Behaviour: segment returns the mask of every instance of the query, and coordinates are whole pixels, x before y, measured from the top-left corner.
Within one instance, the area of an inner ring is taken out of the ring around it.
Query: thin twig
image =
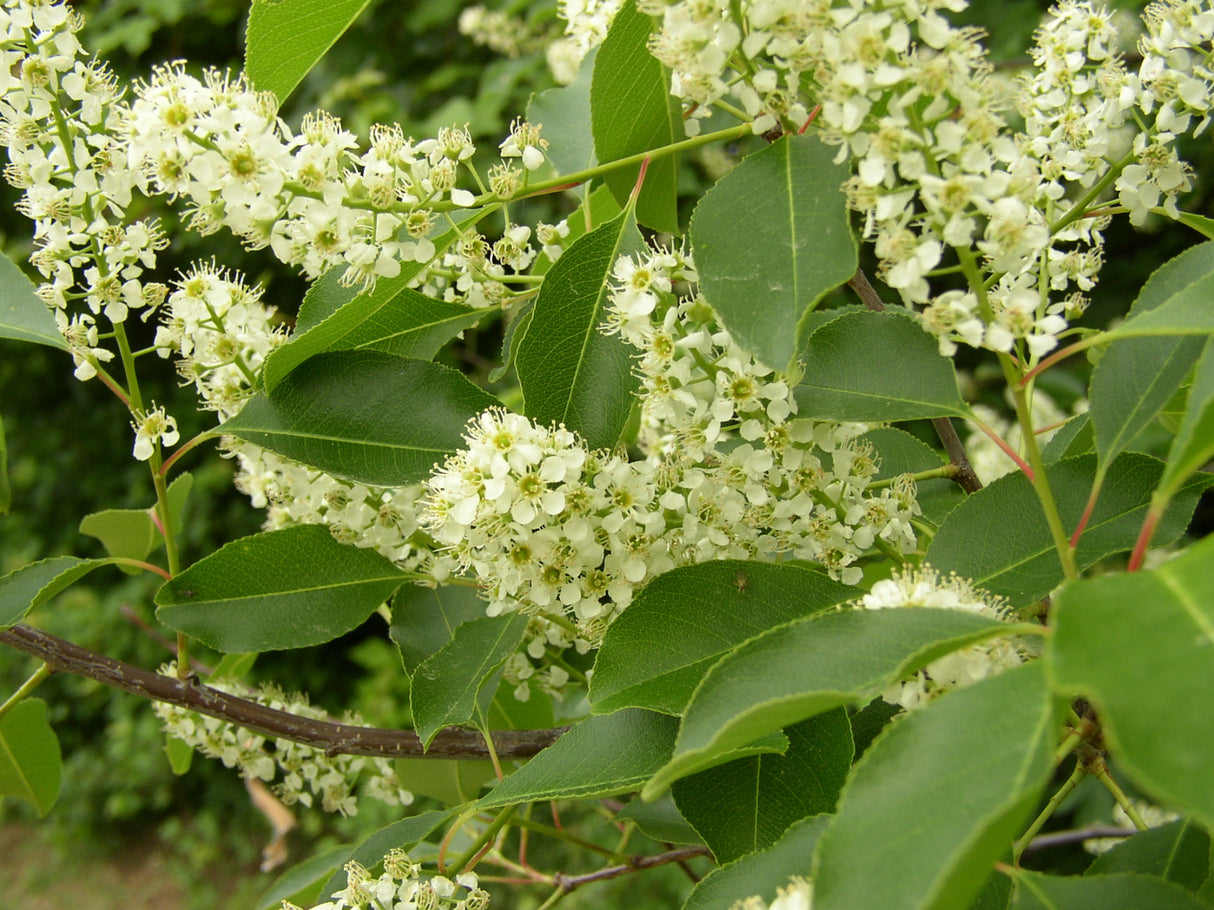
[[[606,867],[597,871],[576,876],[570,876],[558,873],[554,877],[557,887],[562,891],[567,893],[585,884],[617,877],[641,870],[671,863],[681,863],[690,858],[709,855],[708,847],[701,846],[690,846],[655,855],[634,857],[626,864]]]
[[[1036,836],[1025,848],[1025,853],[1029,852],[1059,846],[1067,845],[1095,838],[1126,838],[1138,833],[1137,829],[1131,828],[1096,825],[1083,828],[1057,832]]]
[[[178,705],[265,735],[309,745],[332,755],[343,754],[394,758],[403,757],[486,759],[490,753],[480,731],[452,728],[439,732],[427,751],[415,732],[350,725],[318,720],[276,710],[209,687],[193,679],[185,681],[144,670],[22,624],[0,632],[0,642],[42,660],[53,671],[81,676],[141,697]],[[569,728],[561,727],[526,731],[500,731],[491,733],[498,758],[529,758],[551,745]]]

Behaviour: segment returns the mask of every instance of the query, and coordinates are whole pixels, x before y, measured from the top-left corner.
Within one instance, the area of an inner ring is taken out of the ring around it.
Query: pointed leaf
[[[1084,579],[1066,587],[1057,595],[1047,656],[1057,691],[1068,695],[1083,694],[1096,708],[1106,738],[1119,762],[1139,787],[1167,804],[1177,805],[1195,814],[1208,828],[1214,825],[1214,790],[1209,785],[1209,769],[1214,766],[1214,701],[1193,694],[1214,691],[1214,606],[1214,537],[1208,537],[1175,559],[1154,570]]]
[[[670,794],[666,794],[663,798],[653,802],[646,802],[638,797],[631,800],[614,818],[618,821],[624,820],[633,822],[644,833],[652,839],[664,843],[687,844],[702,844],[703,840],[683,817]]]
[[[629,348],[618,335],[603,334],[609,277],[617,257],[643,245],[630,211],[626,211],[580,239],[558,259],[547,274],[515,356],[516,370],[523,390],[526,414],[539,424],[562,424],[581,435],[592,448],[614,447],[627,420],[639,382],[633,371]]]
[[[57,326],[54,317],[43,300],[36,294],[34,285],[17,266],[6,256],[0,254],[0,303],[0,337],[42,344],[66,351],[68,346]]]
[[[156,595],[157,617],[168,626],[225,653],[298,648],[327,642],[358,626],[407,579],[407,575],[374,551],[338,544],[324,526],[306,525],[258,534],[233,541],[185,570],[160,588]]]
[[[940,356],[936,342],[912,317],[894,312],[847,312],[813,332],[805,353],[804,377],[795,392],[802,416],[850,421],[874,422],[965,415],[968,411],[960,396],[952,360]],[[890,369],[891,362],[899,365],[896,370]]]
[[[532,97],[527,107],[526,116],[529,122],[541,128],[543,137],[550,144],[546,153],[558,175],[568,174],[594,166],[596,162],[591,120],[591,84],[597,48],[592,48],[583,59],[576,76],[569,84],[544,91]]]
[[[476,761],[461,759],[429,759],[409,758],[396,760],[397,775],[403,781],[407,781],[408,790],[416,795],[434,799],[447,806],[458,806],[469,802],[477,797],[485,784],[497,777],[492,763],[488,760]]]
[[[1175,292],[1157,307],[1137,316],[1128,319],[1116,328],[1106,333],[1105,338],[1113,341],[1124,338],[1176,335],[1196,335],[1208,337],[1214,330],[1214,308],[1209,307],[1209,302],[1214,293],[1214,271]]]
[[[507,777],[479,803],[480,808],[487,809],[527,802],[572,798],[596,798],[635,790],[669,758],[677,727],[677,720],[661,714],[637,709],[629,709],[612,715],[591,717],[577,724],[554,744]]]
[[[635,0],[626,0],[615,16],[595,59],[590,95],[592,129],[597,160],[603,164],[677,142],[684,138],[681,104],[669,94],[670,74],[648,50],[649,38],[655,24],[653,18],[637,11]],[[651,161],[637,204],[636,220],[655,231],[678,233],[677,188],[678,158],[673,154]],[[637,180],[640,164],[610,171],[604,178],[621,205],[627,199]]]
[[[1033,809],[1051,774],[1054,737],[1051,703],[1040,664],[1027,664],[950,693],[893,723],[857,764],[841,798],[837,815],[819,842],[814,871],[814,910],[853,910],[864,906],[888,910],[965,910]]]
[[[405,671],[412,675],[425,659],[436,653],[450,642],[457,626],[465,622],[485,616],[486,605],[473,587],[453,586],[431,588],[420,585],[406,585],[399,590],[392,601],[390,635],[400,650]]]
[[[46,702],[37,698],[25,698],[0,717],[0,797],[11,797],[32,803],[41,817],[45,817],[56,802],[60,790],[62,762],[59,742],[49,722]]]
[[[162,538],[147,509],[112,509],[87,515],[80,521],[79,532],[100,540],[108,555],[143,560]],[[140,570],[124,566],[124,571],[135,572]]]
[[[1147,910],[1209,910],[1209,906],[1175,884],[1153,876],[1125,874],[1076,877],[1052,876],[1015,868],[1012,872],[1016,888],[1010,910]]]
[[[356,861],[369,870],[374,869],[382,863],[384,857],[395,847],[408,851],[431,835],[450,820],[452,813],[447,811],[428,810],[393,823],[377,831],[353,848],[348,848],[346,857],[337,863],[337,868],[322,890],[321,895],[326,897],[347,887],[348,882],[344,867],[345,862]]]
[[[782,369],[800,353],[808,336],[805,318],[825,294],[849,280],[858,266],[858,254],[843,186],[849,175],[848,163],[835,163],[837,149],[810,135],[787,136],[746,157],[711,188],[696,207],[689,230],[702,292],[740,345],[770,367]],[[739,231],[744,225],[745,241],[740,243]]]
[[[22,620],[29,611],[43,604],[88,573],[101,566],[111,564],[109,559],[86,560],[70,556],[62,556],[39,561],[20,568],[0,579],[0,629],[8,628]]]
[[[474,619],[457,627],[449,643],[419,665],[413,677],[411,695],[415,728],[427,748],[439,730],[447,726],[465,723],[474,716],[477,708],[477,696],[486,680],[518,646],[526,629],[528,617],[519,613]]]
[[[351,848],[343,846],[314,855],[283,872],[258,899],[255,905],[258,910],[281,910],[284,899],[302,907],[309,907],[320,902],[323,888],[335,869],[347,860]]]
[[[731,560],[724,560],[675,569],[655,578],[639,592],[627,610],[611,625],[600,649],[588,694],[595,713],[609,713],[624,707],[641,707],[673,714],[681,713],[699,680],[720,657],[743,642],[771,628],[860,595],[862,591],[837,583],[822,574],[795,566]]]
[[[796,822],[772,845],[712,871],[696,886],[682,910],[715,910],[732,907],[738,902],[757,894],[765,903],[774,900],[779,889],[786,886],[792,876],[808,877],[814,851],[820,837],[830,820],[830,816],[819,815]]]
[[[471,383],[461,373],[429,361],[413,360],[373,351],[341,351],[317,355],[288,376],[269,396],[257,395],[219,430],[329,473],[359,482],[383,486],[402,486],[427,478],[436,463],[463,445],[463,431],[470,418],[499,402]]]
[[[926,551],[925,560],[940,571],[957,573],[979,587],[1009,599],[1013,606],[1023,606],[1044,596],[1065,579],[1042,509],[1030,482],[1020,472],[999,479],[969,497],[950,512]],[[1152,492],[1163,474],[1163,463],[1146,455],[1131,452],[1119,456],[1109,467],[1101,493],[1074,555],[1080,571],[1111,554],[1132,550],[1149,505]],[[1073,530],[1082,516],[1095,474],[1096,457],[1082,456],[1045,466],[1064,529]],[[1184,487],[1160,522],[1154,541],[1161,547],[1177,540],[1187,526],[1203,485],[1199,477]]]
[[[869,431],[860,438],[871,443],[876,451],[879,466],[873,480],[891,480],[902,474],[923,472],[938,469],[946,463],[944,456],[910,433],[894,427],[880,427]],[[918,480],[916,484],[917,500],[925,518],[938,525],[953,507],[963,500],[966,495],[960,486],[952,480],[940,478]]]
[[[1007,632],[1009,625],[975,614],[931,608],[908,610],[848,610],[819,614],[781,626],[749,642],[721,659],[702,680],[686,710],[674,755],[643,791],[646,798],[655,797],[675,780],[719,762],[719,756],[762,735],[839,706],[867,703],[888,685],[950,651]]]
[[[773,845],[793,822],[810,816],[832,811],[851,766],[853,746],[847,713],[841,707],[785,728],[790,744],[786,754],[748,757],[705,771],[676,782],[672,790],[679,809],[707,843],[718,863],[725,863]]]
[[[175,776],[180,776],[186,774],[192,765],[195,752],[193,746],[169,734],[166,738],[164,749],[172,771]]]
[[[1095,442],[1090,416],[1085,412],[1068,419],[1058,430],[1041,451],[1043,462],[1047,464],[1086,454],[1093,451]]]
[[[273,92],[281,104],[365,8],[370,0],[253,0],[246,36],[245,69],[256,90]]]
[[[1169,494],[1195,472],[1199,470],[1214,457],[1214,340],[1207,341],[1204,351],[1198,361],[1179,430],[1169,452],[1160,488]]]
[[[1115,873],[1139,873],[1153,875],[1173,882],[1192,892],[1197,892],[1207,880],[1210,870],[1211,839],[1208,833],[1190,819],[1178,819],[1163,825],[1140,832],[1124,840],[1096,858],[1086,871],[1084,875],[1105,875]]]

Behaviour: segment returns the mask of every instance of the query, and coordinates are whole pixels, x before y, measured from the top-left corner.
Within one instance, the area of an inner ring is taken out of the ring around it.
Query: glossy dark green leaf
[[[671,144],[684,138],[682,112],[679,102],[669,94],[670,74],[647,48],[655,24],[652,18],[637,11],[635,0],[626,0],[614,17],[595,60],[590,95],[592,130],[597,161],[606,163]],[[636,220],[653,230],[678,233],[677,189],[678,157],[670,155],[651,161],[637,204]],[[610,171],[604,178],[621,205],[632,190],[639,174],[640,164]]]
[[[968,412],[960,396],[952,360],[940,356],[935,338],[923,330],[912,317],[900,313],[863,311],[844,314],[816,330],[810,338],[805,354],[804,376],[796,391],[800,417],[875,422],[964,415]],[[898,369],[890,369],[890,363],[897,363]]]
[[[1169,880],[1196,893],[1210,876],[1211,838],[1205,830],[1190,819],[1178,819],[1155,828],[1148,829],[1122,841],[1098,856],[1087,869],[1086,875],[1122,873],[1142,873]]]
[[[167,625],[225,653],[298,648],[327,642],[358,626],[408,578],[404,573],[374,551],[338,544],[324,526],[306,525],[258,534],[234,541],[194,564],[161,587],[156,596],[157,617]]]
[[[790,565],[728,560],[675,569],[654,579],[641,590],[627,610],[611,625],[600,649],[588,696],[596,713],[609,713],[624,707],[641,707],[673,714],[680,713],[698,682],[717,659],[738,645],[776,625],[813,613],[862,594],[859,590],[838,583],[817,572]]]
[[[42,344],[66,351],[68,347],[55,322],[54,317],[44,301],[38,296],[32,283],[19,268],[6,256],[0,254],[0,337]]]
[[[1214,690],[1214,537],[1208,537],[1175,559],[1153,570],[1083,579],[1066,587],[1057,595],[1047,653],[1055,687],[1061,694],[1086,696],[1096,708],[1107,741],[1121,768],[1131,775],[1136,785],[1162,802],[1188,810],[1209,827],[1214,826],[1214,788],[1209,787],[1209,769],[1214,767],[1214,701],[1203,695]]]
[[[273,92],[281,104],[359,15],[368,4],[369,0],[253,0],[246,36],[245,69],[256,90]]]
[[[549,270],[517,348],[515,366],[524,395],[525,413],[539,424],[562,424],[580,434],[592,448],[608,448],[617,443],[639,386],[629,348],[618,334],[604,335],[609,276],[618,256],[639,249],[643,244],[630,211],[625,212],[576,241]]]
[[[1022,473],[1005,476],[972,495],[950,512],[926,551],[925,560],[940,571],[957,573],[977,586],[1009,599],[1015,607],[1028,604],[1047,594],[1065,579],[1042,509],[1030,482]],[[1110,466],[1098,501],[1074,555],[1081,571],[1110,554],[1132,550],[1150,502],[1151,493],[1163,475],[1164,463],[1146,455],[1131,452],[1119,456]],[[1084,455],[1045,466],[1064,528],[1072,532],[1082,515],[1095,477],[1096,457]],[[1161,547],[1177,540],[1187,526],[1203,484],[1194,479],[1176,497],[1157,530],[1154,542]]]
[[[763,363],[782,370],[800,352],[808,336],[806,316],[828,292],[850,280],[858,264],[857,246],[850,227],[850,215],[842,186],[850,174],[848,163],[835,163],[837,149],[810,135],[785,137],[746,157],[725,175],[702,197],[691,220],[690,235],[702,292],[737,342]]]
[[[571,798],[596,798],[635,790],[669,758],[677,728],[677,721],[665,715],[637,709],[629,709],[611,715],[591,717],[577,724],[554,744],[507,777],[479,803],[486,809],[526,802]]]
[[[449,643],[418,666],[412,679],[411,700],[415,728],[426,747],[441,728],[467,722],[475,716],[478,694],[487,679],[518,646],[526,629],[528,617],[520,612],[476,619],[457,626]]]
[[[400,651],[405,669],[411,676],[425,659],[436,653],[450,642],[456,627],[462,623],[485,616],[486,605],[474,588],[454,585],[436,588],[431,588],[419,585],[406,585],[398,590],[392,602],[390,634]]]
[[[424,479],[445,456],[462,447],[464,427],[472,417],[499,402],[456,371],[429,361],[413,360],[373,351],[340,351],[315,356],[285,378],[271,394],[253,397],[242,410],[222,425],[220,431],[343,478],[380,486],[402,486]]]
[[[86,560],[71,556],[62,556],[42,560],[17,569],[0,579],[0,629],[8,628],[22,620],[29,611],[43,604],[81,578],[98,567],[110,564],[108,559]]]
[[[62,773],[62,761],[59,742],[49,722],[46,702],[37,698],[26,698],[12,707],[0,719],[0,797],[10,797],[31,803],[42,817],[46,816],[58,798]]]
[[[673,793],[678,808],[712,850],[718,863],[725,863],[773,845],[794,821],[833,810],[852,763],[853,745],[847,713],[841,707],[785,728],[790,744],[786,754],[752,756],[695,774],[674,784]]]
[[[808,878],[815,848],[820,837],[830,820],[830,816],[819,815],[796,822],[772,845],[714,870],[698,883],[685,904],[683,910],[720,910],[752,896],[758,896],[766,902],[773,900],[780,888],[785,887],[793,876]]]
[[[1052,754],[1055,738],[1051,699],[1040,663],[1027,664],[950,693],[894,722],[857,764],[839,802],[838,813],[819,843],[814,870],[814,910],[851,910],[870,907],[886,910],[965,910],[1032,812],[1053,770]]]
[[[1209,910],[1209,906],[1175,884],[1153,876],[1125,874],[1090,876],[1053,876],[1017,869],[1012,871],[1014,882],[1014,895],[1010,910],[1138,910]]]
[[[1007,625],[976,614],[930,608],[907,610],[848,610],[818,614],[781,626],[749,642],[722,658],[702,680],[686,710],[673,757],[644,788],[646,798],[656,797],[675,780],[719,763],[721,755],[758,737],[836,707],[866,703],[895,681],[953,650],[1003,633]]]

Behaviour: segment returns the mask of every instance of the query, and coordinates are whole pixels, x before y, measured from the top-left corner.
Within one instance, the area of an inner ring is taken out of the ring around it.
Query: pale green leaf
[[[282,910],[282,901],[287,900],[300,907],[310,907],[320,902],[322,889],[338,867],[348,859],[351,849],[346,845],[314,855],[283,872],[258,899],[255,905],[258,910]]]
[[[1091,452],[1094,448],[1094,433],[1089,415],[1085,412],[1070,418],[1062,425],[1043,448],[1041,454],[1044,463],[1048,464]]]
[[[794,823],[773,845],[714,870],[698,883],[685,904],[683,910],[719,910],[731,907],[738,901],[757,895],[767,903],[774,899],[779,889],[786,886],[792,876],[808,878],[815,848],[831,817],[826,815],[819,815]]]
[[[476,761],[465,759],[429,759],[409,758],[396,760],[397,776],[407,784],[408,790],[416,796],[428,797],[448,806],[457,806],[469,802],[477,797],[485,784],[497,778],[492,762],[485,760]]]
[[[144,560],[162,538],[147,509],[111,509],[86,515],[80,522],[79,532],[100,540],[109,556]],[[128,572],[139,572],[132,567],[120,567]]]
[[[508,776],[480,801],[480,808],[487,809],[520,803],[570,798],[596,798],[635,790],[669,759],[677,728],[677,720],[665,715],[637,709],[628,709],[611,715],[591,717],[577,724],[554,744]]]
[[[1197,892],[1206,881],[1210,873],[1211,839],[1208,833],[1190,819],[1178,819],[1159,826],[1142,831],[1122,841],[1096,857],[1084,874],[1140,873],[1152,875],[1169,880],[1193,892]]]
[[[8,472],[7,447],[2,417],[0,417],[0,516],[8,514],[11,507],[12,495]]]
[[[449,643],[418,666],[412,678],[411,698],[415,729],[426,747],[441,728],[467,722],[475,716],[478,694],[487,679],[518,646],[526,629],[528,617],[520,612],[472,620],[456,627]]]
[[[256,90],[273,92],[281,104],[359,15],[368,4],[369,0],[253,0],[246,35],[245,69]]]
[[[1208,304],[1214,295],[1214,271],[1179,289],[1156,307],[1140,315],[1130,318],[1104,336],[1109,341],[1125,338],[1180,335],[1196,335],[1207,337],[1214,332],[1214,308]]]
[[[610,627],[597,656],[589,694],[595,713],[609,713],[624,707],[641,707],[673,714],[680,713],[700,679],[721,656],[743,642],[775,626],[859,596],[859,590],[838,583],[817,572],[795,566],[756,562],[724,560],[675,569],[652,580],[637,594],[632,604]]]
[[[969,410],[961,399],[952,360],[940,356],[935,338],[923,330],[912,317],[900,313],[863,311],[844,314],[814,331],[805,350],[804,377],[795,391],[800,416],[818,419],[877,422],[948,416],[965,416]]]
[[[548,143],[547,156],[559,176],[593,167],[596,162],[591,120],[591,83],[597,48],[592,48],[582,60],[577,75],[571,83],[544,91],[532,97],[527,107],[526,117],[529,122],[541,128],[543,137]]]
[[[1023,606],[1044,596],[1064,580],[1062,567],[1037,496],[1026,476],[1019,472],[1001,478],[967,498],[950,513],[927,548],[925,560],[940,571],[957,573],[979,587],[1009,599],[1013,606]],[[1163,475],[1164,464],[1150,456],[1132,452],[1123,454],[1110,465],[1103,488],[1076,550],[1075,560],[1081,571],[1107,556],[1133,548],[1151,500],[1151,493]],[[1096,456],[1081,456],[1045,466],[1064,529],[1072,533],[1083,513],[1096,472]],[[1190,482],[1175,499],[1156,530],[1155,543],[1162,546],[1176,541],[1186,528],[1203,485],[1199,478]]]
[[[701,290],[737,343],[769,367],[783,369],[800,353],[808,336],[806,317],[825,294],[849,280],[857,270],[858,254],[842,184],[849,177],[849,164],[835,162],[836,150],[810,135],[787,136],[744,159],[717,182],[701,199],[691,220],[690,233]]]
[[[0,333],[0,337],[42,344],[66,351],[68,347],[46,303],[36,294],[34,286],[21,270],[6,256],[0,254]]]
[[[1183,223],[1204,236],[1209,239],[1214,239],[1214,220],[1208,217],[1186,212],[1181,212],[1179,220]]]
[[[617,443],[639,385],[629,348],[618,334],[604,335],[609,276],[618,255],[639,249],[643,244],[630,210],[579,239],[549,270],[517,348],[515,365],[524,396],[526,414],[539,424],[562,424],[581,435],[592,448],[608,448]]]
[[[1040,663],[1030,663],[947,694],[894,722],[856,765],[840,799],[837,815],[819,842],[813,875],[815,910],[855,910],[862,907],[889,910],[965,910],[1034,809],[1053,768],[1054,727],[1051,702]]]
[[[1208,537],[1177,558],[1153,570],[1084,579],[1066,587],[1057,595],[1047,656],[1056,689],[1067,696],[1083,695],[1095,706],[1105,738],[1120,767],[1132,776],[1136,785],[1163,803],[1192,811],[1208,828],[1214,825],[1214,789],[1209,786],[1209,770],[1214,767],[1214,700],[1193,694],[1214,692],[1214,537]]]
[[[111,564],[109,559],[86,560],[71,556],[62,556],[47,559],[27,565],[16,570],[0,579],[0,629],[7,628],[21,621],[29,611],[43,604],[87,574],[100,566]]]
[[[878,468],[873,481],[892,480],[902,474],[912,474],[940,469],[946,462],[944,456],[910,433],[894,427],[878,427],[864,434],[859,438],[872,444],[876,452]],[[948,513],[966,497],[965,491],[955,481],[943,478],[919,479],[916,483],[916,499],[922,511],[924,518],[938,525]]]
[[[710,769],[676,782],[672,790],[678,808],[710,847],[718,863],[725,863],[773,845],[792,823],[806,817],[832,811],[851,766],[854,749],[846,710],[837,708],[784,729],[790,743],[786,754],[753,756]]]
[[[1055,876],[1016,869],[1010,871],[1014,879],[1014,894],[1010,910],[1116,910],[1209,910],[1209,906],[1173,883],[1152,876],[1127,874],[1088,876]]]
[[[1214,459],[1214,340],[1207,342],[1195,370],[1194,377],[1180,425],[1169,452],[1160,487],[1169,497],[1188,477]]]
[[[168,626],[225,653],[298,648],[327,642],[358,626],[407,579],[407,575],[375,551],[339,544],[324,526],[306,525],[253,535],[232,542],[181,572],[156,593],[157,617]]]
[[[425,659],[436,653],[450,642],[457,626],[465,622],[485,616],[486,604],[475,588],[454,585],[434,588],[418,585],[406,585],[398,590],[392,601],[390,634],[400,651],[405,670],[411,675]]]
[[[428,838],[451,819],[452,812],[437,810],[428,810],[387,825],[368,837],[356,846],[347,850],[346,857],[337,863],[337,868],[321,891],[321,895],[326,897],[345,888],[348,884],[344,866],[345,862],[354,861],[369,870],[376,870],[381,866],[383,859],[392,849],[399,848],[407,851]]]
[[[651,839],[664,843],[683,844],[702,844],[703,840],[680,813],[671,795],[668,793],[660,799],[652,802],[646,802],[638,797],[632,799],[615,817],[617,821],[630,821]]]
[[[45,817],[53,806],[59,795],[62,771],[62,761],[59,742],[49,722],[46,702],[37,698],[25,698],[0,717],[0,797],[11,797],[32,803],[41,817]]]
[[[648,42],[655,25],[653,18],[637,11],[635,0],[626,0],[611,22],[608,34],[599,48],[594,65],[590,95],[592,130],[596,157],[603,164],[674,143],[684,138],[681,104],[669,94],[670,75],[649,51]],[[679,233],[677,202],[678,157],[673,154],[651,161],[635,208],[638,222],[656,231]],[[640,164],[610,171],[604,178],[621,205],[636,185]]]
[[[253,397],[242,410],[222,425],[220,431],[330,473],[359,482],[383,486],[403,486],[427,478],[435,464],[464,445],[463,432],[469,420],[498,401],[456,371],[429,361],[408,359],[374,351],[339,351],[315,356],[285,378],[271,394]]]
[[[166,735],[164,750],[174,776],[180,776],[185,774],[190,770],[195,752],[192,746],[172,735]]]
[[[1008,625],[977,614],[930,608],[907,610],[849,610],[816,614],[771,630],[722,658],[702,680],[686,710],[673,757],[645,787],[645,798],[656,797],[675,780],[719,763],[721,755],[758,737],[836,707],[866,703],[892,683],[950,651],[1006,632]]]

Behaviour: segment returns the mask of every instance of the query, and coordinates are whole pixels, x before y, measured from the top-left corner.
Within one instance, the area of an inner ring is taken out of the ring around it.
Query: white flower
[[[135,414],[137,420],[131,424],[136,432],[133,454],[136,459],[142,461],[149,460],[159,444],[170,446],[178,442],[179,436],[175,419],[167,415],[162,407],[154,407],[151,411]]]

